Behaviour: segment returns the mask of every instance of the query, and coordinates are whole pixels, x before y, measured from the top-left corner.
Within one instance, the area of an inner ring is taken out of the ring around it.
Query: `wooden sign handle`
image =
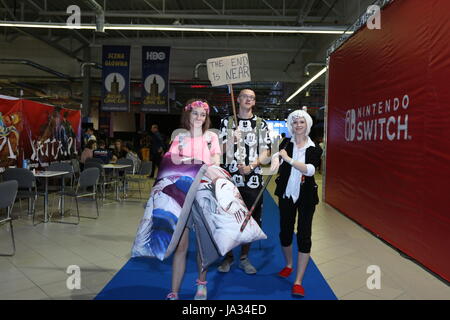
[[[234,93],[232,84],[229,84],[228,87],[231,95],[232,103],[233,114],[236,127],[237,129],[238,127],[238,123],[236,111],[235,102]]]

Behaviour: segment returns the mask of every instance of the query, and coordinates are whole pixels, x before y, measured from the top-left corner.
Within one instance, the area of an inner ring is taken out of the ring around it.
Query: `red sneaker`
[[[285,278],[290,277],[288,276],[292,273],[293,269],[288,267],[286,267],[282,269],[278,274],[280,277]]]
[[[305,295],[305,291],[302,285],[294,284],[293,288],[292,289],[292,294],[298,296],[304,297]]]

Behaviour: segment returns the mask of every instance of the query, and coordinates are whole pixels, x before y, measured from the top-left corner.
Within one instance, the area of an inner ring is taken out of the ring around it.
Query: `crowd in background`
[[[115,163],[120,159],[131,159],[135,167],[135,171],[138,171],[142,161],[152,161],[153,165],[150,177],[154,177],[155,170],[159,165],[162,156],[168,147],[168,143],[163,135],[159,131],[158,125],[153,124],[149,133],[145,132],[140,134],[136,133],[127,141],[117,138],[111,138],[107,136],[100,131],[95,131],[90,127],[83,130],[82,139],[82,151],[79,161],[83,165],[88,158],[99,158],[104,163]]]

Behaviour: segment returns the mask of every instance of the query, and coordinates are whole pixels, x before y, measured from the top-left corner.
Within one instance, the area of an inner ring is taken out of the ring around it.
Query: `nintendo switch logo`
[[[347,111],[345,121],[345,137],[346,141],[354,141],[356,133],[356,113],[354,109],[351,109]]]

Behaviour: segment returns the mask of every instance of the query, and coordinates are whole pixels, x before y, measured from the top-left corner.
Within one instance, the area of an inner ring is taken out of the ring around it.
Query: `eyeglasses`
[[[242,97],[244,99],[248,99],[252,101],[256,100],[255,99],[255,96],[247,95],[243,94],[238,97]]]

